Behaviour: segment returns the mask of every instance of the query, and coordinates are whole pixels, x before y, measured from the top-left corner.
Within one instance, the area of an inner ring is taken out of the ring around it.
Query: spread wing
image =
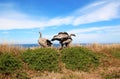
[[[67,39],[69,36],[67,32],[59,32],[57,36],[56,34],[52,39],[52,41],[56,40],[60,41],[64,39]]]

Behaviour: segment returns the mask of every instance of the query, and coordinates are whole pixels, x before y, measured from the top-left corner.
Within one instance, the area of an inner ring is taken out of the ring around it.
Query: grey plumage
[[[51,41],[45,38],[42,38],[42,36],[41,32],[39,32],[40,36],[38,40],[39,45],[41,45],[43,47],[50,47],[52,45]]]
[[[53,36],[52,41],[57,40],[60,42],[61,46],[61,48],[63,48],[65,44],[65,47],[68,47],[72,41],[72,37],[70,36],[75,36],[75,34],[70,34],[70,35],[66,32],[59,32],[58,35]]]

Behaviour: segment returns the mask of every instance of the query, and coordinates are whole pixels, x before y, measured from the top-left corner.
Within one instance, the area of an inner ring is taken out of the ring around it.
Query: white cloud
[[[17,20],[18,19],[25,19],[30,17],[26,14],[25,14],[12,10],[9,11],[9,10],[5,11],[2,11],[0,14],[0,18],[13,19]]]
[[[18,11],[17,11],[12,7],[16,7],[15,6],[14,4],[0,4],[4,10],[1,10],[0,13],[0,30],[15,29],[32,28],[41,28],[57,26],[67,25],[71,25],[75,26],[77,25],[89,23],[102,21],[109,20],[120,17],[119,15],[120,15],[119,9],[120,7],[120,2],[119,0],[117,1],[109,0],[105,1],[101,0],[103,1],[96,2],[84,7],[81,9],[77,10],[70,15],[64,17],[60,17],[60,16],[54,18],[50,18],[46,20],[33,20],[33,16],[27,15],[29,14],[22,13]],[[7,7],[10,6],[9,8]]]
[[[0,18],[0,23],[1,29],[0,27],[1,30],[14,29],[19,29],[26,28],[24,29],[29,28],[42,28],[52,26],[59,26],[64,24],[67,25],[71,23],[71,21],[72,17],[67,17],[65,18],[54,18],[47,21],[39,21],[37,20],[38,21],[34,20],[23,19],[25,20],[21,19],[14,19],[4,18]]]
[[[70,33],[75,33],[76,35],[76,36],[73,41],[73,42],[77,43],[81,43],[79,42],[84,43],[90,43],[94,42],[109,43],[114,43],[112,42],[117,43],[119,43],[120,36],[119,38],[120,34],[120,25],[116,26],[109,26],[97,27],[93,27],[81,29],[74,29],[67,32]]]
[[[102,1],[98,2],[92,3],[88,5],[83,7],[84,8],[80,8],[74,12],[73,13],[73,14],[78,15],[78,16],[82,14],[86,14],[91,12],[97,9],[97,8],[101,8],[99,7],[104,6],[102,5],[106,3],[106,1]]]
[[[10,33],[8,31],[4,31],[3,30],[2,34],[6,35]]]
[[[87,34],[83,33],[85,34],[79,34],[73,39],[73,43],[120,43],[119,39],[120,39],[119,35],[120,37],[120,31],[118,35],[118,32],[117,34],[111,33],[103,33],[105,34],[101,33],[96,33],[92,34],[94,33],[90,34],[89,33]]]
[[[120,25],[116,26],[107,26],[97,27],[93,27],[81,29],[74,29],[67,32],[72,33],[73,33],[77,34],[82,33],[94,32],[99,31],[113,32],[120,32]],[[102,33],[103,33],[104,32],[102,32]]]
[[[84,10],[84,8],[81,10],[79,11],[85,11],[83,15],[76,18],[75,19],[73,22],[73,25],[76,25],[88,23],[96,22],[109,20],[120,17],[119,15],[120,13],[119,12],[120,4],[120,0],[119,2],[117,1],[112,1],[110,2],[105,2],[101,3],[103,2],[99,3],[99,1],[97,5],[97,3],[92,4],[94,5],[87,6],[87,9],[86,6]]]

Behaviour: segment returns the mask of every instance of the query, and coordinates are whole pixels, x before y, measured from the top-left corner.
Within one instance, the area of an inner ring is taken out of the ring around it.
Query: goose
[[[43,33],[39,32],[40,36],[38,40],[39,45],[42,47],[51,47],[52,44],[50,40],[45,38],[42,38],[42,34]]]
[[[52,40],[51,38],[51,41],[55,41],[55,40],[59,41],[59,42],[61,46],[61,48],[63,48],[65,44],[65,47],[69,47],[69,46],[72,41],[72,37],[70,36],[77,36],[74,34],[70,34],[70,35],[66,32],[59,32],[57,35],[53,36]]]

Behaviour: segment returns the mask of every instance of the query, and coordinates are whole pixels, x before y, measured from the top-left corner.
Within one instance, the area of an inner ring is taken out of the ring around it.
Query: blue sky
[[[73,43],[120,43],[120,0],[0,0],[0,43],[6,43],[4,42],[11,43],[37,43],[37,41],[39,37],[39,31],[42,32],[44,38],[46,38],[50,39],[59,32],[65,31],[69,33],[75,33],[77,37],[73,37]]]

